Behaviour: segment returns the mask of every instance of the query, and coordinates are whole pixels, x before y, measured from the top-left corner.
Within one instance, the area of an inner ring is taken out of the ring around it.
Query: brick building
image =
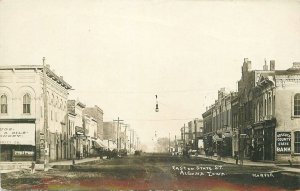
[[[96,105],[93,107],[86,107],[83,112],[83,113],[88,115],[92,117],[96,120],[97,124],[97,138],[101,140],[103,140],[103,110],[99,107]]]
[[[43,85],[43,66],[39,65],[19,65],[15,66],[0,66],[0,102],[1,107],[0,116],[0,139],[1,155],[0,160],[8,161],[29,160],[34,160],[41,164],[44,160],[44,155],[48,154],[51,161],[62,159],[65,154],[64,145],[65,138],[62,133],[66,126],[67,104],[68,93],[71,88],[71,86],[51,70],[49,66],[45,67],[46,75],[46,86],[47,102],[45,102]],[[47,110],[48,114],[47,119],[48,127],[46,136],[44,133],[44,119],[45,115],[44,110],[45,103],[47,104]],[[45,146],[45,138],[48,140]]]
[[[300,63],[293,63],[292,67],[286,70],[275,70],[275,61],[271,59],[269,67],[266,62],[262,70],[251,70],[251,61],[244,59],[241,78],[238,83],[238,92],[229,94],[221,97],[219,92],[218,100],[212,105],[202,114],[204,125],[204,144],[206,149],[211,149],[216,150],[217,146],[223,153],[225,147],[217,143],[218,141],[223,142],[225,137],[231,137],[232,144],[231,155],[237,154],[241,157],[248,158],[255,161],[260,160],[266,161],[299,163],[300,159],[300,77]],[[218,151],[217,155],[222,155]]]

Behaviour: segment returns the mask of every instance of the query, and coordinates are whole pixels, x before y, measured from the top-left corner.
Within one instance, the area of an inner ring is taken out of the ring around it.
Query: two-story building
[[[61,134],[66,127],[67,104],[68,94],[71,87],[63,78],[52,71],[49,66],[44,67],[41,65],[16,65],[14,66],[0,66],[0,103],[1,107],[0,114],[0,148],[1,155],[0,160],[8,161],[29,160],[33,160],[41,163],[45,160],[45,155],[48,155],[50,160],[59,160],[63,158],[65,152],[63,148],[64,138]]]

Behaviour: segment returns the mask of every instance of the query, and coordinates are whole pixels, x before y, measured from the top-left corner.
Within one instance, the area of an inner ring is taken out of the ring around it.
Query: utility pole
[[[124,124],[125,128],[125,149],[127,152],[127,140],[128,142],[127,135],[127,130],[128,124]]]
[[[132,130],[130,128],[129,130],[130,137],[129,142],[129,154],[131,154],[131,138]]]
[[[175,134],[175,139],[174,143],[175,147],[175,152],[179,151],[178,150],[178,145],[176,136]]]
[[[119,151],[119,143],[120,145],[119,135],[120,131],[119,133],[120,129],[119,131],[120,126],[120,122],[124,121],[125,120],[121,120],[120,121],[119,116],[117,120],[112,120],[118,123],[117,128],[117,151]]]
[[[186,146],[185,133],[185,123],[184,126],[184,130],[183,134],[184,142],[184,150]]]
[[[169,134],[169,152],[171,152],[170,147],[170,131]]]
[[[45,62],[45,57],[43,57],[43,93],[44,111],[44,133],[44,147],[42,148],[44,152],[44,171],[48,171],[49,160],[49,156],[48,151],[49,153],[48,142],[48,107],[47,90],[47,84],[46,86],[47,80],[47,76]]]

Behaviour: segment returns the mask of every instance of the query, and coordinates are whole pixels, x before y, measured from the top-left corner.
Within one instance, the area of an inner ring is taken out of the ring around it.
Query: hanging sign
[[[278,154],[290,154],[291,152],[291,132],[277,132],[276,135],[276,150]]]

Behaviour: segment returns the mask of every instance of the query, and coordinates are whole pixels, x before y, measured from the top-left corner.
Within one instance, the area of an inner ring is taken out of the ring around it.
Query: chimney
[[[263,67],[263,69],[264,71],[268,71],[268,66],[265,58],[265,63]]]
[[[48,64],[46,64],[46,66],[49,70],[50,69],[50,65]]]
[[[300,62],[293,62],[293,68],[298,69],[300,69]]]
[[[270,60],[270,71],[275,71],[275,60]]]
[[[63,76],[59,76],[61,77],[59,78],[63,80]]]
[[[251,71],[251,61],[247,61],[247,71]]]

